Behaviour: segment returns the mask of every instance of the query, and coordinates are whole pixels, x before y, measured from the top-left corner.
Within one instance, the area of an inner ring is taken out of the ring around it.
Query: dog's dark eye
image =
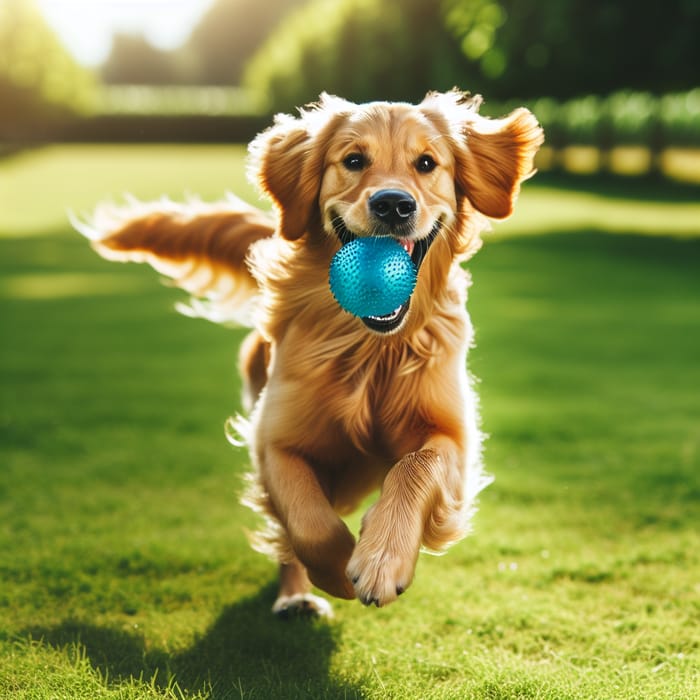
[[[419,157],[416,162],[415,166],[419,173],[428,173],[434,170],[437,165],[435,161],[430,155],[424,154]]]
[[[360,171],[365,167],[366,163],[365,157],[359,153],[352,153],[344,158],[343,164],[347,170],[354,171]]]

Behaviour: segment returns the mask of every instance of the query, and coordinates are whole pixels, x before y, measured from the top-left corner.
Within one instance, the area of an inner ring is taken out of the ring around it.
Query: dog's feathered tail
[[[188,315],[207,318],[216,322],[251,326],[251,316],[259,288],[247,265],[248,250],[255,242],[274,235],[275,223],[273,218],[232,195],[225,200],[211,205],[195,200],[181,204],[165,199],[152,203],[145,203],[129,198],[125,205],[101,204],[87,221],[72,217],[72,222],[77,230],[91,240],[95,250],[106,259],[125,262],[147,262],[158,272],[171,280],[173,285],[183,289],[193,295],[190,304],[178,304],[178,310]]]

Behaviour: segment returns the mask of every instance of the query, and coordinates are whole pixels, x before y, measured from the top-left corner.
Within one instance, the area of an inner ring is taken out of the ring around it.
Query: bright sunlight
[[[211,5],[214,0],[37,0],[37,4],[47,21],[78,61],[85,65],[96,66],[103,62],[109,54],[113,33],[143,34],[149,42],[160,49],[172,49],[182,44],[199,19]]]

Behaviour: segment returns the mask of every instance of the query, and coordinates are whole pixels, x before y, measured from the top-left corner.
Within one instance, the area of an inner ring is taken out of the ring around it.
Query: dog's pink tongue
[[[414,241],[406,239],[398,239],[399,244],[404,248],[409,256],[412,254],[415,245]]]

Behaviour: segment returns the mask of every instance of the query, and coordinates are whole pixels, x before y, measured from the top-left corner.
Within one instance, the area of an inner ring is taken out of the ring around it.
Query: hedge
[[[644,145],[657,151],[667,147],[700,147],[700,87],[688,91],[657,96],[647,92],[620,91],[605,97],[589,95],[561,102],[547,97],[522,102],[496,103],[486,102],[482,111],[493,116],[504,114],[518,104],[526,104],[538,118],[545,131],[548,144],[556,148],[575,144],[596,146],[605,149],[620,145]]]
[[[0,142],[11,143],[14,139],[26,143],[56,140],[115,140],[119,141],[174,140],[212,142],[218,139],[228,141],[235,137],[252,136],[251,129],[270,123],[272,116],[253,102],[250,94],[236,88],[118,88],[106,91],[101,107],[90,117],[77,119],[66,115],[40,123],[21,121],[14,126],[4,123],[0,112]],[[524,103],[534,112],[544,128],[548,145],[556,149],[571,145],[592,145],[604,149],[629,144],[646,146],[657,152],[667,147],[700,147],[700,87],[688,91],[657,96],[647,92],[622,91],[606,96],[589,95],[565,101],[545,97],[505,102],[486,100],[481,112],[490,116],[501,116]],[[284,111],[295,113],[296,107],[291,103]]]

